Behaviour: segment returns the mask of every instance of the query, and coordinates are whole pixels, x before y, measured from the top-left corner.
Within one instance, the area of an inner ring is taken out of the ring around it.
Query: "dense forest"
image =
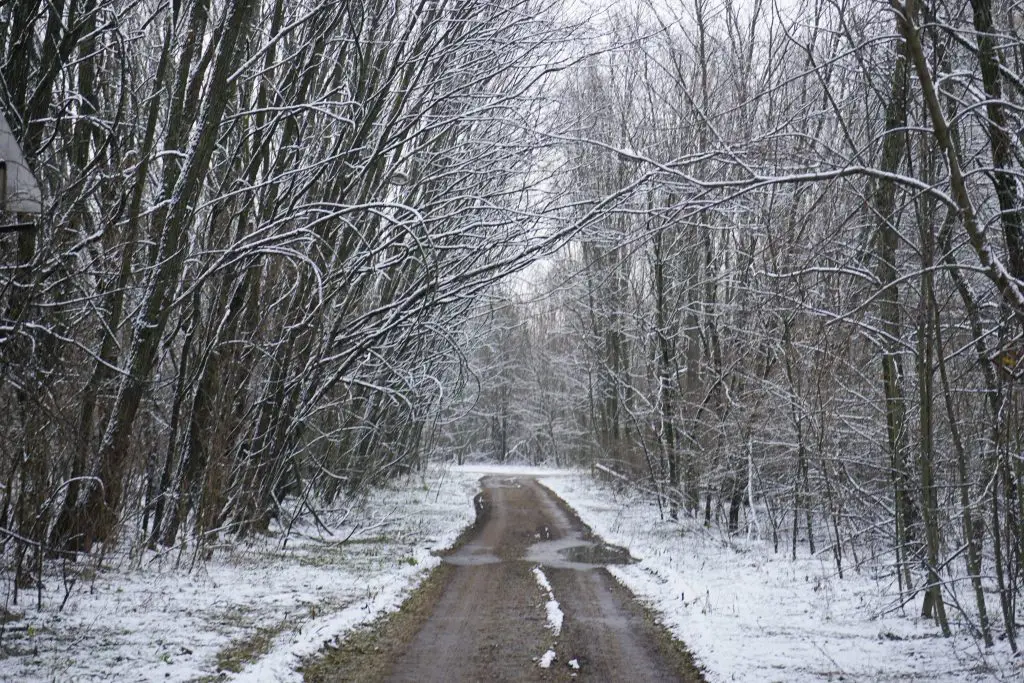
[[[964,623],[985,643],[1006,637],[1015,650],[1024,557],[1024,398],[1017,392],[1024,369],[1024,8],[1003,0],[803,0],[786,4],[705,0],[584,7],[555,0],[171,0],[8,0],[0,5],[0,105],[42,187],[45,207],[33,230],[0,236],[0,536],[8,582],[27,584],[52,557],[66,561],[114,544],[142,549],[252,535],[284,515],[312,514],[426,461],[475,458],[599,466],[645,491],[671,518],[690,517],[736,532],[752,522],[781,551],[827,554],[840,574],[879,554],[891,557],[892,581],[945,631]],[[999,613],[988,613],[985,594],[998,594]]]

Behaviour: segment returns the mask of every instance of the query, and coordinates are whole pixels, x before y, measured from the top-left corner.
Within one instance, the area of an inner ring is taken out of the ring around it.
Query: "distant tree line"
[[[674,518],[685,515],[738,532],[744,520],[795,557],[799,546],[830,557],[839,575],[868,561],[888,557],[890,582],[948,635],[959,623],[988,644],[1001,636],[1016,650],[1024,550],[1024,106],[1024,14],[1017,3],[986,0],[963,2],[805,0],[794,5],[688,0],[684,3],[619,5],[608,17],[604,45],[562,85],[558,185],[567,221],[586,222],[529,291],[508,291],[480,315],[483,344],[471,360],[488,380],[469,419],[455,423],[453,446],[477,445],[500,457],[601,463],[631,477]]]

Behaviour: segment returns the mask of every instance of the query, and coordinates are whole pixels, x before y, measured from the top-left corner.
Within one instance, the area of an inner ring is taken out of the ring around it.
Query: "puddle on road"
[[[550,524],[542,524],[533,532],[523,531],[518,533],[531,535],[538,540],[528,547],[523,556],[515,561],[523,561],[556,569],[587,570],[613,565],[628,564],[635,561],[626,549],[608,544],[584,540],[580,532],[570,531],[566,537],[550,541],[552,529],[566,529],[572,526],[569,516],[547,495],[543,495],[539,501],[547,514]],[[459,566],[479,566],[499,563],[504,561],[494,553],[494,547],[471,541],[451,554],[442,556],[442,561]],[[524,486],[517,477],[502,477],[488,476],[483,479],[484,489],[521,488]],[[474,498],[478,513],[478,522],[487,520],[480,517],[480,503]],[[481,498],[482,493],[476,497],[490,506],[490,499]],[[533,511],[535,502],[521,509]]]
[[[564,553],[569,561],[598,565],[621,564],[630,564],[633,560],[627,549],[602,543],[595,543],[566,549]]]
[[[458,566],[479,566],[500,563],[502,560],[491,552],[490,548],[473,543],[469,543],[450,555],[443,556],[441,561]]]
[[[561,539],[535,543],[527,549],[524,560],[551,568],[560,569],[588,570],[614,564],[627,564],[634,561],[626,549],[606,544],[582,540],[577,533]]]
[[[606,544],[582,540],[576,533],[571,536],[556,540],[540,541],[530,546],[520,560],[556,569],[588,570],[615,564],[628,564],[634,561],[626,549]],[[442,561],[458,566],[479,566],[499,563],[504,561],[494,554],[489,547],[473,543],[469,543],[453,553],[442,557]]]

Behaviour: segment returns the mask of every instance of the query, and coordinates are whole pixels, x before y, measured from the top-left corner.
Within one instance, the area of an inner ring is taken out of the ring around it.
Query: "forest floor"
[[[321,513],[328,530],[296,523],[287,535],[276,525],[269,535],[240,545],[224,542],[208,560],[196,559],[193,547],[181,546],[135,558],[115,553],[83,559],[64,577],[60,567],[48,568],[39,597],[35,588],[22,590],[15,604],[7,580],[0,582],[0,682],[69,681],[302,681],[297,665],[334,637],[397,609],[404,599],[441,562],[436,553],[451,546],[474,518],[472,497],[479,489],[479,475],[431,467],[426,473],[394,481],[360,501],[346,501],[345,508]]]
[[[1024,681],[1024,662],[1001,640],[989,651],[979,646],[963,616],[970,602],[965,585],[952,579],[946,589],[956,636],[942,639],[934,623],[916,617],[920,605],[902,604],[887,558],[866,552],[845,560],[842,578],[828,552],[809,553],[801,542],[795,562],[785,545],[776,553],[755,518],[738,537],[688,521],[670,522],[644,497],[602,486],[584,473],[516,468],[468,467],[430,470],[375,491],[358,505],[324,514],[329,530],[297,525],[286,538],[281,528],[245,548],[223,543],[209,560],[193,562],[194,550],[186,547],[134,557],[113,554],[80,562],[68,572],[50,566],[41,589],[22,589],[16,604],[5,580],[0,588],[0,681],[288,681],[338,679],[338,671],[363,672],[365,680],[454,680],[464,675],[489,680],[556,680],[576,676],[593,680],[700,680],[679,643],[685,642],[706,680],[798,683],[814,681]],[[487,474],[490,518],[475,525],[473,499]]]
[[[730,535],[720,527],[704,528],[700,520],[673,521],[644,494],[601,484],[588,475],[545,478],[541,482],[565,500],[598,535],[629,550],[639,561],[630,565],[609,566],[609,572],[657,613],[662,623],[693,652],[710,682],[739,681],[755,683],[808,683],[826,681],[866,683],[951,683],[1024,681],[1024,657],[1013,655],[1004,638],[987,650],[974,633],[970,584],[954,573],[963,564],[950,565],[944,595],[955,635],[944,639],[933,620],[920,618],[921,595],[908,600],[900,593],[890,557],[862,544],[855,555],[846,546],[841,577],[826,538],[818,538],[817,553],[809,553],[805,537],[798,538],[797,558],[793,560],[786,531],[776,552],[764,510],[747,511],[739,535]],[[989,615],[998,615],[998,595],[990,594]]]
[[[549,490],[530,477],[517,476],[485,476],[476,532],[444,559],[450,567],[395,614],[360,637],[348,638],[328,649],[327,657],[306,666],[307,681],[385,681],[402,682],[593,680],[598,681],[704,681],[689,655],[603,566],[630,562],[627,552],[604,544]]]

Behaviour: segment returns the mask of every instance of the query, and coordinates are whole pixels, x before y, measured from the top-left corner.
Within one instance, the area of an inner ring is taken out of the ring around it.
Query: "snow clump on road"
[[[538,662],[539,667],[546,669],[550,667],[556,657],[556,653],[553,649],[549,649],[542,656]]]
[[[539,586],[546,592],[548,599],[545,606],[547,615],[547,624],[555,636],[560,635],[562,627],[564,616],[559,603],[555,598],[550,583],[540,567],[534,567],[533,572]]]

